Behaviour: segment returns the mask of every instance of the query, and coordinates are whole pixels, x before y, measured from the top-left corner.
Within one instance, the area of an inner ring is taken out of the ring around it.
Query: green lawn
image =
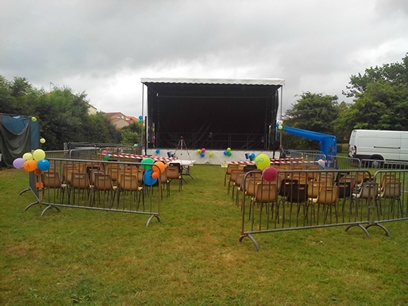
[[[241,211],[226,193],[223,183],[225,170],[218,166],[197,165],[192,168],[193,180],[187,178],[188,182],[180,193],[174,183],[170,197],[163,198],[160,222],[153,218],[150,227],[146,227],[147,216],[64,208],[59,213],[51,209],[41,218],[41,207],[35,206],[24,213],[24,208],[35,199],[30,192],[18,194],[28,186],[28,173],[14,169],[0,170],[0,235],[0,305],[69,305],[75,303],[87,305],[408,305],[408,266],[406,262],[408,247],[408,222],[395,222],[386,224],[392,236],[387,238],[380,229],[370,229],[371,238],[367,238],[360,230],[354,229],[347,232],[341,227],[263,234],[256,237],[262,249],[258,253],[249,239],[239,242],[241,226]]]

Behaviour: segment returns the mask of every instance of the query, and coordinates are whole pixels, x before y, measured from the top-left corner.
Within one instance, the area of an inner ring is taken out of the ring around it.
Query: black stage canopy
[[[180,148],[184,143],[188,149],[196,149],[203,148],[223,150],[230,148],[236,150],[274,150],[277,144],[275,127],[279,102],[279,89],[285,84],[283,79],[189,79],[167,78],[142,78],[141,81],[147,88],[147,139],[150,147],[165,148]]]

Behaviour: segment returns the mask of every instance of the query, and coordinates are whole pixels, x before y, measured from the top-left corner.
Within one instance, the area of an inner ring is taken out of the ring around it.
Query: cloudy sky
[[[142,90],[141,78],[156,77],[235,78],[283,78],[285,82],[283,93],[283,110],[290,108],[300,94],[307,91],[339,96],[340,101],[347,99],[342,94],[352,74],[362,73],[367,68],[400,61],[408,51],[408,0],[190,0],[2,0],[0,4],[0,74],[10,81],[15,77],[25,77],[36,87],[49,91],[52,86],[71,88],[74,93],[87,92],[89,102],[99,110],[106,112],[119,111],[129,115],[139,116],[141,112]]]

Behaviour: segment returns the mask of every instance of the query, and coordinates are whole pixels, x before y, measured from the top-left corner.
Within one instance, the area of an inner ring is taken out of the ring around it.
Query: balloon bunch
[[[324,169],[326,165],[326,161],[322,159],[319,159],[317,162],[317,163],[323,171],[323,169]]]
[[[13,162],[13,166],[18,169],[23,169],[28,172],[41,171],[45,171],[49,170],[50,166],[50,162],[49,161],[45,159],[46,155],[44,151],[41,149],[37,149],[31,153],[27,152],[28,153],[23,154],[22,158],[16,158]]]
[[[282,129],[283,131],[283,121],[282,120],[278,120],[276,124],[277,129],[281,131]]]
[[[197,149],[197,155],[198,153],[201,157],[205,157],[205,155],[206,149],[204,148],[200,149]]]
[[[141,146],[140,143],[136,143],[135,145],[134,143],[134,147],[140,147]]]
[[[141,114],[138,118],[138,121],[137,122],[140,127],[143,127],[143,117]]]
[[[109,161],[111,157],[112,152],[111,154],[111,152],[107,150],[104,150],[100,153],[102,153],[103,157],[104,160]]]
[[[253,161],[254,160],[256,156],[255,153],[251,153],[251,154],[246,153],[245,155],[246,159],[250,159],[248,160]]]
[[[232,152],[230,147],[229,147],[224,151],[224,155],[229,157],[232,156]]]
[[[164,172],[166,168],[166,166],[163,162],[159,161],[154,162],[153,159],[149,158],[144,158],[141,162],[141,166],[145,171],[143,176],[143,180],[144,184],[150,186],[155,184],[160,176],[160,174]]]

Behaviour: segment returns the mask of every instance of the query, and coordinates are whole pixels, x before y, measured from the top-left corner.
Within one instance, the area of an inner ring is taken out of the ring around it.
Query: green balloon
[[[152,168],[152,164],[154,163],[153,159],[149,158],[144,158],[141,162],[142,165],[141,166],[143,169],[148,170]]]

